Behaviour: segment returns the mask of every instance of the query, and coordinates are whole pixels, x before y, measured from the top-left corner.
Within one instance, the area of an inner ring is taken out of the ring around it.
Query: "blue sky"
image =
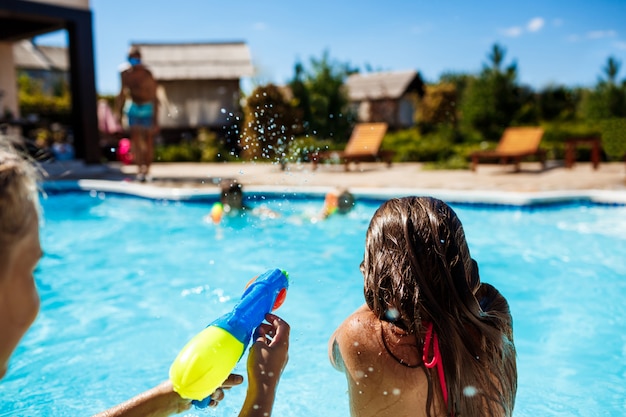
[[[257,75],[243,86],[266,82],[285,83],[293,76],[293,67],[298,60],[308,65],[312,57],[319,59],[326,50],[332,60],[365,70],[419,70],[427,82],[435,82],[445,72],[477,73],[487,61],[487,56],[493,44],[498,43],[506,49],[505,63],[517,62],[520,82],[537,89],[553,84],[571,86],[593,86],[602,73],[608,57],[612,56],[622,63],[619,80],[626,78],[626,0],[528,0],[517,2],[485,0],[464,1],[386,0],[337,1],[319,0],[306,2],[278,0],[259,1],[169,0],[90,0],[93,14],[97,88],[99,93],[116,93],[119,88],[118,68],[132,42],[190,42],[245,41],[249,46]],[[39,43],[61,45],[65,44],[65,34],[57,34],[38,38]]]

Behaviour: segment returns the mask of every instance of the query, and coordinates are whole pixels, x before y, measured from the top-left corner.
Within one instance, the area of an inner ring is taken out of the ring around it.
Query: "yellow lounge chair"
[[[350,162],[385,161],[390,168],[394,151],[381,151],[380,147],[388,127],[387,123],[358,123],[354,128],[347,144],[343,151],[333,151],[317,152],[312,155],[313,170],[317,169],[317,165],[321,162],[328,160],[340,160],[345,166],[345,170],[348,171]]]
[[[531,156],[537,156],[542,164],[542,170],[545,169],[545,150],[541,149],[539,146],[544,133],[543,129],[539,127],[509,127],[504,132],[495,150],[483,151],[478,151],[471,154],[472,163],[471,167],[472,171],[476,171],[477,166],[480,160],[487,159],[497,159],[501,164],[514,163],[516,172],[520,170],[520,163],[522,159]]]

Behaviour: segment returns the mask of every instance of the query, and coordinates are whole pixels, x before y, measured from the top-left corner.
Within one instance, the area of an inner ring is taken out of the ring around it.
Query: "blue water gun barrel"
[[[289,284],[288,273],[279,269],[274,269],[266,272],[251,281],[244,292],[240,301],[234,307],[232,311],[216,319],[187,343],[180,352],[170,367],[170,377],[175,391],[184,398],[201,401],[213,393],[227,378],[243,355],[254,331],[263,321],[266,314],[280,307],[285,298]]]

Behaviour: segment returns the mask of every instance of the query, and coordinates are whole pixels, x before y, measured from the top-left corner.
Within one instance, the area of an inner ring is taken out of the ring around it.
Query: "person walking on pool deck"
[[[150,168],[154,155],[154,137],[158,130],[158,110],[157,83],[151,71],[142,63],[140,50],[136,47],[131,47],[128,56],[128,65],[121,72],[121,89],[116,99],[116,108],[120,121],[125,115],[130,130],[132,153],[138,168],[137,179],[143,182],[148,178]]]
[[[10,147],[0,141],[0,379],[6,374],[10,358],[17,345],[36,318],[40,304],[33,274],[43,253],[41,248],[39,236],[39,206],[36,168]],[[258,327],[248,355],[248,389],[239,417],[267,417],[271,415],[278,381],[287,362],[290,326],[274,314],[266,314],[267,322]],[[158,417],[179,413],[191,407],[191,400],[182,398],[173,390],[172,383],[168,380],[96,416],[98,417]],[[224,397],[224,390],[243,383],[242,375],[231,374],[223,384],[202,403],[215,407]]]
[[[471,257],[460,220],[449,206],[437,199],[424,197],[407,197],[387,201],[375,212],[366,235],[364,258],[360,268],[364,278],[365,304],[352,313],[338,328],[329,341],[330,362],[347,376],[351,413],[352,417],[419,416],[503,417],[512,415],[517,387],[516,351],[513,342],[512,319],[506,299],[491,285],[480,282],[478,265]]]

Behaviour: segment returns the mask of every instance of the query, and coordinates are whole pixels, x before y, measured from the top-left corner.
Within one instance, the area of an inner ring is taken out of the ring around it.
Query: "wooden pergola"
[[[68,32],[71,94],[72,100],[72,123],[76,156],[85,162],[91,164],[100,162],[100,152],[97,116],[97,98],[95,82],[92,23],[92,11],[35,2],[19,0],[1,0],[0,5],[0,41],[16,41],[63,29]]]

